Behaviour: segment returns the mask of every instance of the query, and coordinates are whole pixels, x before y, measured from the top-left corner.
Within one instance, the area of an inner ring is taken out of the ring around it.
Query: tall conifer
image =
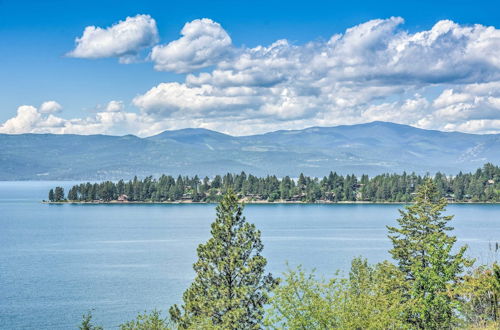
[[[446,200],[440,197],[437,186],[428,178],[419,188],[414,199],[414,204],[400,211],[401,216],[398,220],[399,227],[388,227],[393,248],[390,252],[398,264],[401,271],[405,274],[408,285],[406,294],[408,307],[406,313],[407,320],[417,328],[424,329],[447,329],[453,326],[454,311],[453,300],[449,293],[450,286],[457,281],[465,266],[470,266],[473,262],[465,257],[466,246],[460,248],[455,252],[453,248],[457,238],[448,234],[453,228],[447,224],[454,217],[441,215],[446,206]]]
[[[183,296],[184,304],[180,307],[174,305],[170,310],[171,318],[179,328],[186,328],[209,325],[224,329],[256,329],[261,327],[264,312],[263,307],[268,301],[268,294],[278,284],[271,274],[264,274],[267,261],[261,254],[263,248],[260,231],[254,225],[247,222],[242,214],[243,208],[238,202],[237,196],[230,190],[225,195],[216,209],[217,213],[216,219],[211,226],[212,237],[204,244],[200,245],[197,250],[198,260],[193,266],[196,273],[196,277],[190,287],[185,291]]]
[[[52,189],[49,190],[48,198],[50,202],[53,202],[55,199],[54,194],[54,190]]]

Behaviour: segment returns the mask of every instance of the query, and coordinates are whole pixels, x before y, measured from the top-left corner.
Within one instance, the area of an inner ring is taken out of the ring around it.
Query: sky
[[[500,3],[496,1],[426,1],[216,1],[20,1],[0,0],[0,134],[41,133],[101,134],[150,136],[166,130],[194,127],[201,127],[235,135],[257,134],[276,130],[364,123],[379,120],[411,125],[420,128],[483,134],[500,132]]]

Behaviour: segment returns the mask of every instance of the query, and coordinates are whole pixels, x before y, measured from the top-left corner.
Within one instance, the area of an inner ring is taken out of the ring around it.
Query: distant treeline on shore
[[[192,177],[184,176],[173,177],[165,174],[159,178],[147,177],[142,180],[135,178],[129,181],[121,180],[117,182],[107,181],[99,183],[83,183],[72,187],[66,196],[62,187],[49,190],[49,202],[181,202],[218,202],[225,191],[232,189],[243,201],[252,202],[368,202],[411,202],[417,187],[429,176],[403,173],[399,174],[383,174],[370,178],[367,174],[360,177],[353,175],[344,176],[333,172],[322,178],[307,177],[302,174],[296,180],[289,177],[279,178],[275,176],[257,177],[243,172],[239,174],[218,175],[211,179],[207,177],[201,179],[197,176]],[[441,195],[451,202],[500,202],[500,167],[488,163],[474,173],[459,173],[453,176],[437,173],[433,178]]]

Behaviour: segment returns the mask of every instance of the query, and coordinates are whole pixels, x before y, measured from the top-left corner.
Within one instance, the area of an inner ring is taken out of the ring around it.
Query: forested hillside
[[[473,171],[484,163],[500,164],[500,134],[482,135],[426,130],[404,125],[382,122],[373,122],[365,124],[330,127],[313,127],[300,130],[280,131],[248,136],[233,136],[204,129],[186,129],[164,132],[155,136],[144,138],[133,136],[26,134],[14,135],[0,134],[0,180],[109,180],[130,179],[136,175],[142,178],[148,175],[159,177],[163,174],[213,177],[217,174],[246,172],[258,176],[276,175],[280,177],[296,176],[300,173],[310,176],[321,177],[332,171],[345,175],[354,173],[358,176],[365,174],[372,176],[389,172],[414,172],[421,175],[441,171],[452,173]]]

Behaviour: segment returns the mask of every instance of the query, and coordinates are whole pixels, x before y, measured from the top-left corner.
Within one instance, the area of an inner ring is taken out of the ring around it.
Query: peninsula
[[[411,202],[418,186],[428,177],[410,173],[378,175],[370,178],[367,174],[358,177],[353,174],[344,176],[333,172],[321,179],[300,174],[297,179],[286,176],[282,178],[274,176],[259,177],[244,172],[237,174],[217,175],[211,179],[207,177],[201,179],[197,176],[179,176],[175,178],[169,175],[163,175],[157,179],[150,176],[140,180],[136,177],[132,180],[106,181],[98,183],[82,183],[71,187],[66,196],[62,187],[49,190],[48,202],[53,203],[215,203],[220,201],[222,195],[229,190],[234,191],[242,202],[249,203],[404,203]],[[460,203],[475,202],[496,203],[500,202],[500,167],[489,163],[472,173],[459,173],[451,177],[439,172],[434,175],[433,179],[438,188],[439,194],[451,203]]]

